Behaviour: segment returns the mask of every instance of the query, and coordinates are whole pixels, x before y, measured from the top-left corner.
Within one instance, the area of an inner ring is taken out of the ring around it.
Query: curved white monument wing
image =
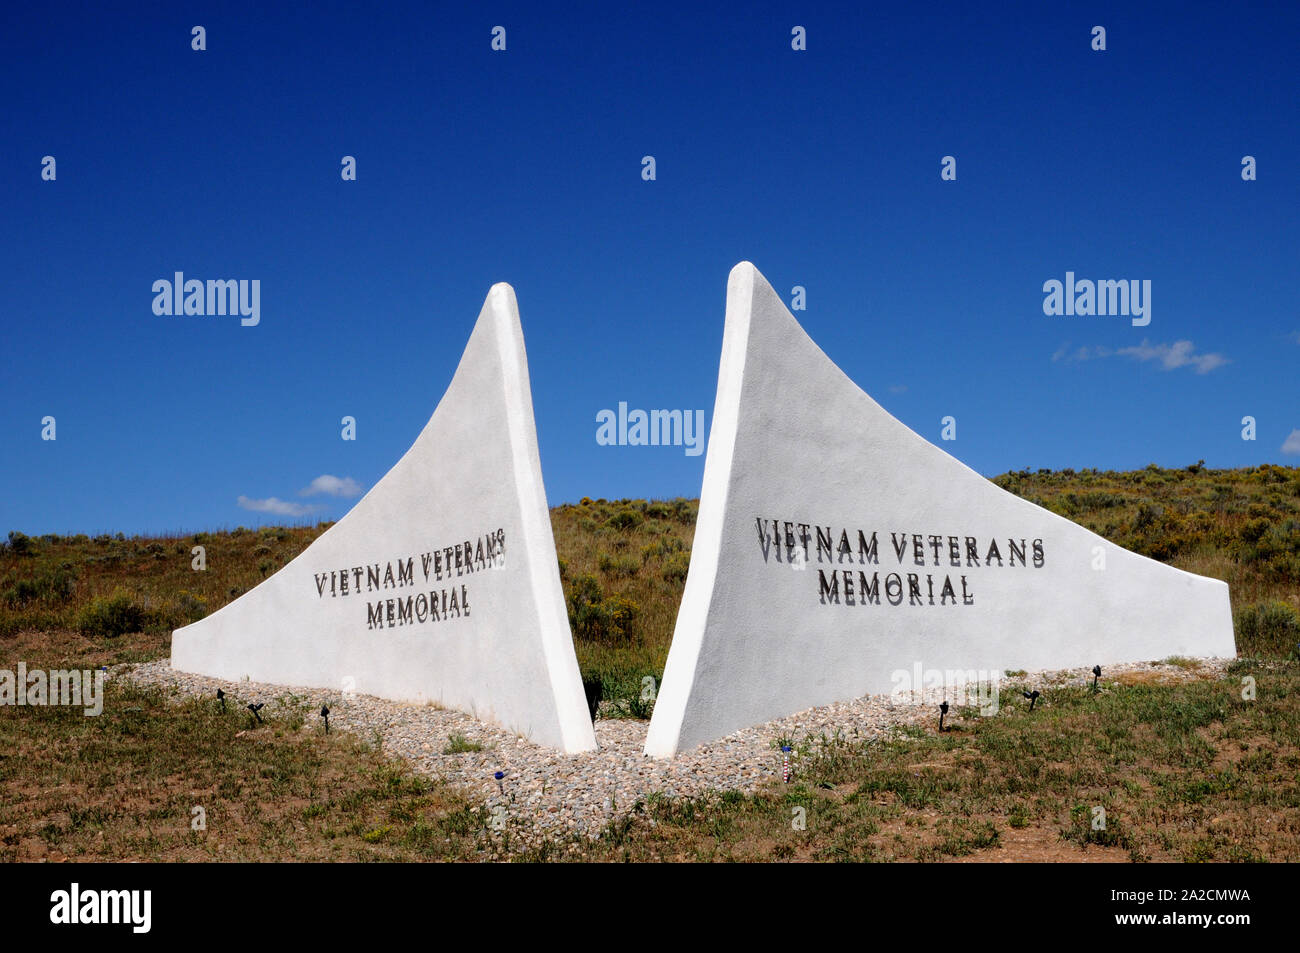
[[[663,757],[745,727],[835,701],[891,691],[894,672],[1061,668],[1168,657],[1236,655],[1226,583],[1186,573],[1115,546],[1076,524],[1004,491],[896,420],[850,380],[810,339],[754,265],[744,262],[731,271],[717,393],[689,574],[645,752]]]
[[[349,513],[276,574],[212,615],[173,633],[172,667],[227,679],[343,689],[399,700],[437,702],[509,728],[536,742],[571,752],[593,750],[596,744],[572,644],[541,473],[526,357],[514,290],[503,282],[491,288],[450,386],[413,446]]]

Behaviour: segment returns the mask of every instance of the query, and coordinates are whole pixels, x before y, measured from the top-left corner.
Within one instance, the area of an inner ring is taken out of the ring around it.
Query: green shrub
[[[604,596],[599,580],[594,576],[588,573],[583,573],[573,579],[570,585],[567,599],[570,609],[571,622],[575,612],[585,606],[600,602]]]
[[[1254,542],[1259,540],[1268,530],[1270,526],[1270,522],[1266,519],[1262,518],[1255,518],[1248,521],[1242,525],[1239,531],[1239,535],[1242,540],[1248,542]]]
[[[1278,655],[1294,657],[1300,644],[1300,612],[1286,602],[1270,601],[1246,606],[1235,613],[1234,624],[1239,652],[1244,656]]]
[[[582,573],[576,578],[572,587],[572,593],[575,600],[590,602],[599,602],[603,597],[603,590],[597,577],[589,573]]]
[[[688,573],[690,560],[688,553],[679,552],[671,555],[664,560],[661,572],[663,578],[668,582],[683,583]]]
[[[570,621],[575,637],[589,641],[612,644],[627,642],[635,636],[634,624],[640,613],[640,607],[633,601],[620,594],[604,597],[598,579],[588,574],[583,574],[576,579],[571,587],[568,600]]]
[[[1126,501],[1122,495],[1101,491],[1091,491],[1079,495],[1079,505],[1086,510],[1111,508],[1123,505]]]
[[[142,605],[136,602],[131,594],[118,588],[111,595],[94,599],[83,608],[78,617],[78,630],[84,635],[99,637],[114,637],[144,629],[148,614]]]
[[[1272,525],[1261,541],[1269,546],[1274,552],[1295,554],[1300,553],[1300,520],[1289,518],[1281,522]]]
[[[478,752],[483,750],[483,745],[470,740],[460,733],[452,733],[449,737],[448,743],[444,748],[442,754],[451,755],[465,753]]]
[[[207,615],[208,609],[207,601],[202,595],[186,590],[181,590],[177,595],[172,605],[167,622],[169,628],[176,628],[199,620]]]
[[[625,596],[616,593],[606,599],[603,603],[609,616],[611,627],[611,634],[620,639],[630,638],[634,633],[634,624],[640,613],[640,608],[638,604]]]
[[[1285,468],[1277,467],[1266,463],[1259,468],[1257,479],[1261,484],[1278,483],[1285,483],[1289,478],[1289,471]]]
[[[694,525],[696,518],[698,506],[697,501],[679,498],[672,501],[673,518],[684,525]]]
[[[614,513],[608,520],[608,524],[619,530],[629,530],[641,525],[644,520],[642,514],[633,509],[623,508]]]
[[[17,531],[11,531],[8,535],[8,546],[11,552],[17,555],[30,555],[34,549],[34,541],[26,535]]]
[[[21,607],[37,601],[53,604],[67,601],[72,597],[76,572],[68,562],[56,568],[43,570],[30,578],[18,580],[4,590],[3,601],[12,607]]]
[[[647,562],[653,558],[670,555],[685,550],[685,545],[680,538],[672,536],[663,536],[658,540],[643,547],[641,553],[643,562]]]
[[[636,559],[629,557],[614,557],[603,553],[598,556],[598,568],[606,574],[617,577],[628,577],[635,576],[639,570],[640,564]]]
[[[604,680],[602,684],[603,700],[608,703],[608,716],[617,718],[648,719],[653,711],[656,694],[654,687],[661,680],[652,673],[641,671],[629,671],[618,677]]]
[[[1133,529],[1140,532],[1152,527],[1164,516],[1164,508],[1145,499],[1138,507],[1136,514],[1133,520]]]

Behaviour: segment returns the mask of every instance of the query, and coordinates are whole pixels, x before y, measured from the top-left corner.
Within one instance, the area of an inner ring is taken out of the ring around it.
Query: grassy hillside
[[[1300,469],[1273,466],[1211,471],[1198,464],[1182,469],[1149,468],[1128,472],[1022,470],[996,477],[995,484],[1088,527],[1117,544],[1190,571],[1225,580],[1231,589],[1239,650],[1243,656],[1283,658],[1295,654],[1300,633]],[[64,652],[111,662],[159,657],[168,651],[170,631],[219,608],[283,566],[328,527],[322,524],[312,527],[243,529],[178,537],[56,536],[28,537],[15,529],[0,550],[0,640],[22,634],[25,646],[60,645]],[[619,714],[645,716],[639,690],[645,676],[661,677],[689,562],[698,501],[587,500],[555,507],[550,514],[583,678],[602,680],[605,698]],[[197,546],[204,547],[205,571],[191,568]]]
[[[967,857],[983,861],[1053,862],[1081,860],[1215,862],[1295,861],[1300,855],[1300,758],[1295,745],[1300,733],[1300,667],[1294,662],[1238,661],[1230,664],[1228,678],[1165,684],[1139,673],[1096,695],[1086,685],[1051,690],[1051,704],[1030,713],[1019,696],[1025,684],[1004,684],[998,718],[962,717],[945,733],[913,725],[881,743],[822,737],[800,745],[799,776],[789,785],[776,783],[749,796],[730,791],[691,800],[649,796],[639,810],[609,826],[602,841],[586,855],[600,860],[769,861],[938,861]],[[1256,702],[1242,701],[1239,679],[1248,673],[1264,687]],[[805,828],[792,826],[792,809],[805,810]],[[1092,827],[1097,807],[1106,811],[1105,829]]]
[[[1296,861],[1300,856],[1300,663],[1240,660],[1225,678],[1165,682],[1137,672],[1094,695],[1088,687],[1056,688],[1031,714],[1020,697],[1021,684],[1004,684],[998,718],[957,711],[944,733],[914,725],[876,743],[841,737],[795,739],[801,754],[795,780],[746,794],[729,790],[686,799],[651,794],[609,825],[595,842],[564,833],[522,844],[489,828],[489,814],[471,795],[382,755],[372,743],[341,731],[326,736],[317,721],[288,695],[256,731],[236,705],[224,712],[209,698],[172,701],[162,691],[111,681],[102,716],[87,719],[75,708],[46,706],[0,713],[0,861],[237,861],[478,860],[509,856],[535,860],[939,861],[961,858],[989,861]],[[1248,674],[1259,680],[1258,700],[1243,701],[1238,678]],[[206,831],[191,830],[194,804],[206,809]],[[1106,812],[1106,828],[1093,829],[1098,807]],[[791,824],[796,808],[807,813],[804,828]]]
[[[1215,472],[1198,466],[1119,473],[1020,471],[995,478],[998,485],[1085,525],[1120,545],[1230,583],[1240,655],[1227,677],[1165,683],[1134,675],[1095,695],[1084,689],[1055,689],[1032,716],[1019,705],[1021,684],[1003,685],[1003,716],[982,719],[960,709],[946,732],[905,729],[884,743],[802,738],[798,783],[692,798],[647,797],[593,842],[560,836],[522,854],[531,859],[835,860],[1078,859],[1079,852],[1131,860],[1294,860],[1300,856],[1300,751],[1300,470],[1272,466]],[[514,851],[465,793],[418,775],[362,739],[310,730],[304,713],[291,705],[268,716],[264,729],[250,732],[247,713],[191,698],[177,705],[158,691],[113,681],[100,718],[55,706],[0,711],[0,832],[0,860],[116,859],[173,860],[483,859]],[[162,537],[29,537],[14,531],[0,550],[0,667],[82,667],[166,656],[171,629],[215,610],[288,562],[327,528],[323,525]],[[578,657],[586,680],[602,680],[608,714],[642,717],[641,679],[661,675],[688,564],[697,508],[696,501],[585,500],[551,512]],[[191,805],[206,804],[213,827],[208,836],[190,830]],[[1239,682],[1247,674],[1259,682],[1258,702],[1244,700]],[[1096,832],[1088,822],[1098,806],[1106,808],[1108,827]],[[791,828],[793,808],[806,810],[807,830]],[[206,570],[191,568],[196,546],[204,547]]]
[[[661,679],[688,568],[698,501],[583,500],[580,504],[555,507],[551,514],[561,572],[579,663],[585,681],[600,680],[603,698],[613,706],[614,713],[647,718],[650,710],[642,699],[644,678]]]

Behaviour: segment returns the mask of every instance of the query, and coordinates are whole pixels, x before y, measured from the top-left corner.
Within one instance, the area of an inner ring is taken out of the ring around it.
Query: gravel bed
[[[613,819],[631,810],[638,800],[654,794],[667,797],[698,796],[710,791],[739,790],[747,793],[782,776],[781,741],[796,745],[791,764],[797,776],[799,754],[806,756],[827,738],[863,740],[886,735],[899,726],[918,723],[934,727],[943,690],[928,690],[920,703],[887,695],[873,695],[812,709],[737,732],[670,759],[651,759],[642,754],[648,722],[628,719],[598,719],[594,725],[599,751],[566,756],[458,711],[319,689],[227,681],[174,671],[166,660],[114,667],[109,675],[190,695],[213,697],[220,687],[233,705],[267,702],[266,715],[286,706],[310,709],[309,726],[318,721],[321,704],[329,705],[331,730],[347,731],[379,745],[384,753],[407,760],[417,772],[457,785],[486,811],[501,815],[516,843],[525,846],[553,833],[595,836]],[[1102,688],[1115,676],[1128,672],[1152,672],[1173,679],[1220,678],[1231,659],[1198,659],[1188,667],[1151,662],[1104,666]],[[1002,681],[1043,689],[1092,683],[1091,669],[1081,668],[1010,676]],[[456,754],[443,753],[454,734],[484,749]],[[501,783],[493,777],[496,771],[505,772]],[[1050,693],[1038,702],[1050,704]]]

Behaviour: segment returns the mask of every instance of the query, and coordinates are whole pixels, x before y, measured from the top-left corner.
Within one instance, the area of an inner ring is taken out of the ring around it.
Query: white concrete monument
[[[1070,521],[1005,491],[904,426],[855,385],[809,338],[762,275],[746,261],[731,271],[716,400],[689,574],[646,744],[646,754],[664,757],[743,728],[827,703],[897,689],[899,672],[1037,670],[1185,656],[1234,656],[1235,648],[1227,586],[1124,550]]]
[[[413,702],[437,702],[510,729],[538,743],[570,752],[593,750],[596,744],[572,642],[541,473],[525,350],[514,290],[504,282],[491,288],[449,388],[414,445],[353,509],[281,570],[211,616],[173,632],[172,667],[227,679],[330,688]]]

